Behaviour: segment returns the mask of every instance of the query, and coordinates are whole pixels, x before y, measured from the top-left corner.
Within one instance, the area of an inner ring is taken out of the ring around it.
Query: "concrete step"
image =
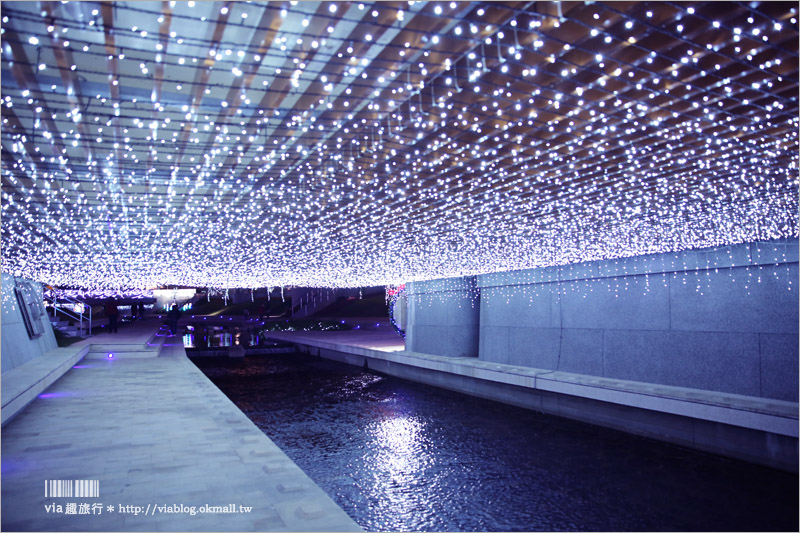
[[[167,337],[167,332],[159,330],[151,336],[148,340],[146,344],[148,347],[162,346],[164,342]]]
[[[53,320],[51,318],[50,322],[53,327],[60,328],[73,327],[80,328],[80,321],[75,321]],[[88,319],[83,322],[84,327],[88,327]]]
[[[154,350],[160,355],[163,347],[166,340],[166,336],[162,335],[154,335],[148,341],[147,345],[150,350]]]
[[[85,359],[91,359],[95,360],[102,359],[131,359],[154,358],[159,356],[159,350],[120,351],[116,350],[109,350],[102,352],[89,352],[85,357]]]
[[[83,337],[85,333],[89,333],[87,329],[82,330],[75,326],[67,326],[65,327],[56,327],[55,329],[59,331],[68,337]]]
[[[51,324],[57,327],[60,326],[64,326],[72,324],[75,325],[79,325],[81,320],[75,319],[68,319],[49,317],[49,320]],[[88,324],[88,318],[84,318],[84,324]]]
[[[129,352],[146,351],[152,351],[154,348],[142,343],[93,343],[90,348],[89,353],[99,353],[111,351]]]
[[[162,349],[165,337],[157,334],[152,334],[146,342],[107,342],[93,343],[90,347],[86,359],[93,359],[149,358],[158,357]],[[113,357],[108,356],[113,353]]]

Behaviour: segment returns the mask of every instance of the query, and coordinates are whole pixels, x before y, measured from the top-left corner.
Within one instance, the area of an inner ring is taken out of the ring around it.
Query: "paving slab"
[[[179,336],[166,338],[159,357],[85,360],[76,365],[2,428],[2,531],[360,531],[360,527],[342,510],[187,359]],[[60,497],[45,493],[47,480],[98,480],[100,494],[95,497]],[[149,342],[157,325],[151,324],[149,329],[138,325],[93,337],[95,343]]]

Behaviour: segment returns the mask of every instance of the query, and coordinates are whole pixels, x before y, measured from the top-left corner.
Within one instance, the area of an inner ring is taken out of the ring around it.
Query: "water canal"
[[[357,522],[367,531],[689,531],[769,531],[798,529],[798,476],[530,411],[377,374],[354,367],[302,354],[280,354],[234,360],[223,358],[194,359],[203,372]]]

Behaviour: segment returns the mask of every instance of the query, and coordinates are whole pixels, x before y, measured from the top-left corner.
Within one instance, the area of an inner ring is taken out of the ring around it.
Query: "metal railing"
[[[331,292],[336,292],[325,289],[310,289],[300,297],[295,304],[294,300],[290,310],[292,318],[297,313],[302,317],[306,317],[327,305],[331,302]],[[302,309],[302,314],[299,313]]]
[[[53,315],[57,320],[59,313],[71,320],[78,322],[79,333],[82,338],[91,335],[92,321],[92,306],[65,296],[58,296],[55,291],[48,291],[46,288],[43,295],[45,301],[50,303],[53,310]],[[84,327],[84,321],[86,321],[86,327]]]

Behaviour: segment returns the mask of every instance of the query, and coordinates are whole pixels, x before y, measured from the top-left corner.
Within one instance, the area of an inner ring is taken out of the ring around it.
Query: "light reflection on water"
[[[389,413],[387,417],[369,424],[364,431],[371,436],[374,447],[373,454],[367,456],[371,474],[373,490],[369,490],[368,497],[375,503],[373,508],[378,513],[387,517],[392,515],[405,516],[426,512],[428,493],[418,490],[420,477],[424,475],[433,462],[433,456],[429,451],[430,443],[423,432],[424,424],[415,418],[406,416],[392,417]],[[391,529],[402,529],[402,521],[392,523]]]
[[[798,476],[700,453],[612,431],[375,374],[354,367],[298,354],[286,354],[232,361],[228,359],[198,359],[194,362],[275,442],[360,525],[368,531],[644,531],[739,531],[798,530]]]

